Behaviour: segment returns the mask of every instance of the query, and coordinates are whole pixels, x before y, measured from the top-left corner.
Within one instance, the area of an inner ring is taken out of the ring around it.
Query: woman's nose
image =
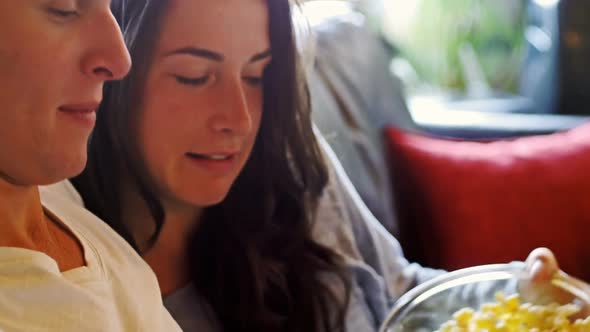
[[[231,88],[224,89],[224,93],[220,95],[219,109],[215,110],[215,115],[213,123],[213,129],[216,131],[230,133],[237,136],[247,136],[252,130],[252,116],[247,97],[240,82],[236,84],[232,84]]]

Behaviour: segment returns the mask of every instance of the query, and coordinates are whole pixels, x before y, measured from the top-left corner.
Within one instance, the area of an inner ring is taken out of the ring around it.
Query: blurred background
[[[590,117],[590,0],[314,0],[304,2],[302,11],[310,26],[314,41],[307,63],[314,122],[336,153],[349,177],[372,213],[401,243],[409,259],[429,266],[452,269],[473,265],[523,259],[534,247],[547,246],[554,250],[566,271],[590,281],[590,248],[587,244],[590,231],[590,125],[583,125]]]
[[[351,0],[342,2],[363,13],[370,26],[375,29],[394,51],[390,69],[403,83],[410,108],[420,112],[420,108],[476,110],[495,112],[580,114],[590,114],[588,107],[590,82],[590,25],[588,18],[590,2],[584,0]],[[315,1],[333,4],[324,7],[325,15],[334,15],[335,1]],[[312,17],[321,16],[322,6],[318,4]]]

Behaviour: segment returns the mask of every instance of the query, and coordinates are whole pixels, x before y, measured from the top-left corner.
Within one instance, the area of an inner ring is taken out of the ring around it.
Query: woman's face
[[[87,139],[94,124],[95,110],[102,97],[102,89],[104,81],[122,78],[130,68],[130,61],[117,24],[111,14],[108,0],[0,0],[0,177],[7,182],[18,185],[35,185],[52,183],[78,174],[85,166]]]
[[[149,71],[140,113],[139,142],[141,152],[153,181],[165,205],[202,207],[218,203],[224,198],[245,164],[252,150],[260,124],[263,104],[262,75],[271,58],[268,31],[267,7],[264,0],[173,0],[166,15]]]

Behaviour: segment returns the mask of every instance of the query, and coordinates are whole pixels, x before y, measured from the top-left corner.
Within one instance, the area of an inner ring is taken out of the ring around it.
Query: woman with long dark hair
[[[73,181],[87,208],[109,224],[135,247],[156,273],[168,309],[185,331],[375,331],[391,302],[410,287],[435,273],[406,262],[395,240],[377,225],[358,198],[326,147],[320,149],[312,128],[307,90],[301,78],[293,32],[291,5],[288,0],[119,0],[113,2],[113,9],[122,28],[134,65],[128,78],[108,85],[90,144],[88,168]],[[550,272],[556,265],[546,264]]]
[[[114,1],[114,12],[121,25],[135,66],[127,78],[108,86],[91,140],[87,170],[73,181],[88,208],[115,229],[141,253],[157,274],[163,294],[171,297],[192,290],[206,303],[220,328],[226,331],[331,331],[343,325],[348,282],[343,265],[333,251],[313,241],[311,229],[316,202],[327,181],[327,173],[312,130],[306,90],[301,84],[292,30],[290,4],[287,0],[181,1]]]

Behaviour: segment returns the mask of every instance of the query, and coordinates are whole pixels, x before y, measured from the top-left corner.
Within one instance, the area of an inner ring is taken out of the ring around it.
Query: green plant
[[[429,83],[448,89],[465,91],[467,85],[465,59],[460,55],[466,47],[473,49],[477,63],[483,74],[483,78],[492,89],[515,92],[517,88],[519,69],[523,58],[525,1],[521,0],[386,0],[382,26],[384,34],[413,66],[422,79]]]

